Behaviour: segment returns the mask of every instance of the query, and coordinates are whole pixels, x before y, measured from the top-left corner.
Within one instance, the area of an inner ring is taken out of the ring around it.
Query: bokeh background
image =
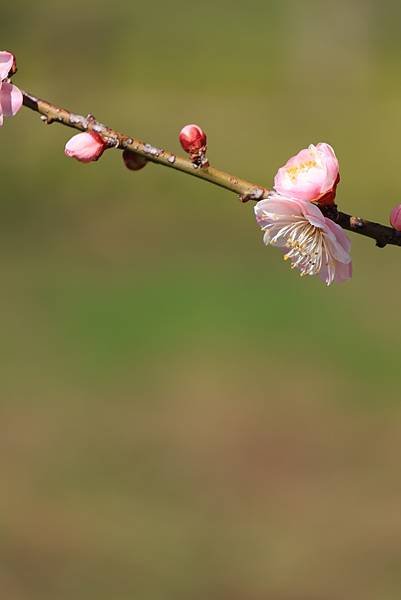
[[[135,174],[124,169],[119,152],[108,152],[97,164],[83,165],[63,157],[63,145],[72,133],[59,125],[44,126],[37,115],[25,109],[1,129],[0,268],[0,382],[0,597],[5,600],[153,600],[210,598],[214,600],[393,600],[401,595],[401,554],[400,249],[376,249],[372,241],[353,235],[354,280],[328,289],[316,278],[300,279],[281,259],[278,250],[264,248],[250,205],[242,205],[231,193],[154,164]],[[217,166],[267,186],[288,157],[312,142],[327,141],[335,147],[341,165],[340,208],[385,223],[392,205],[401,200],[401,50],[399,2],[340,0],[334,3],[288,0],[138,2],[16,1],[1,6],[1,48],[15,51],[20,69],[14,82],[33,93],[84,114],[92,111],[101,121],[159,146],[179,151],[177,132],[187,122],[198,122],[209,134],[209,159]]]

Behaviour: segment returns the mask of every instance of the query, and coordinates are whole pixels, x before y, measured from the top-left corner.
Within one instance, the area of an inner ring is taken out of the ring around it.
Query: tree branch
[[[263,187],[247,181],[210,166],[203,168],[198,167],[192,163],[190,159],[178,156],[170,152],[121,133],[112,129],[97,121],[92,115],[84,116],[76,114],[33,96],[22,90],[23,96],[23,102],[26,107],[40,114],[43,121],[48,124],[55,122],[62,124],[80,131],[95,131],[112,147],[123,149],[128,149],[144,157],[150,161],[189,174],[229,190],[239,195],[243,202],[250,200],[258,201],[267,196],[269,190]],[[392,228],[338,211],[336,206],[319,206],[325,215],[347,230],[374,239],[378,247],[383,247],[388,244],[401,246],[401,233]]]

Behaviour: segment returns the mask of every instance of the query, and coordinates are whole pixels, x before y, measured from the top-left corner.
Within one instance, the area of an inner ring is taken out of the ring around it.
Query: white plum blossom
[[[255,207],[256,220],[264,232],[264,244],[282,248],[285,252],[284,259],[290,261],[292,268],[297,268],[302,275],[318,275],[327,285],[349,279],[352,274],[352,266],[350,254],[350,242],[341,227],[329,218],[325,217],[319,208],[310,201],[287,197],[273,191],[267,198],[258,202]]]

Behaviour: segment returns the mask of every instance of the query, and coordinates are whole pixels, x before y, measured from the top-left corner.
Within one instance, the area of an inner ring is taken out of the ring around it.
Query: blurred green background
[[[72,132],[56,125],[45,127],[37,115],[25,109],[1,129],[0,274],[1,381],[0,428],[0,598],[6,600],[153,600],[210,598],[214,600],[392,600],[401,597],[401,556],[400,249],[376,249],[372,241],[353,235],[353,281],[327,289],[317,278],[300,279],[281,259],[278,250],[264,248],[250,205],[242,205],[231,193],[152,164],[137,174],[124,169],[119,152],[109,152],[97,163],[85,166],[63,156],[63,147]],[[79,113],[93,112],[99,120],[154,144],[179,152],[177,133],[186,122],[198,122],[208,133],[211,163],[268,187],[278,167],[303,146],[325,140],[333,145],[340,160],[342,180],[338,192],[338,204],[347,211],[386,223],[392,205],[400,201],[401,72],[401,10],[399,2],[273,0],[176,2],[29,2],[16,0],[1,7],[1,47],[16,53],[19,69],[15,84]]]

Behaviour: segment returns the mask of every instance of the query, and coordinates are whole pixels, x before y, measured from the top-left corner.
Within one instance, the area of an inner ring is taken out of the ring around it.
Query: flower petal
[[[319,143],[316,147],[317,150],[322,157],[324,157],[324,162],[326,169],[327,173],[326,186],[329,190],[333,187],[339,174],[339,164],[333,148],[329,144],[325,143]]]
[[[262,222],[266,220],[270,220],[274,221],[283,216],[302,216],[302,211],[298,202],[294,199],[289,198],[276,193],[271,193],[268,198],[260,201],[254,207],[255,214],[258,222]]]
[[[19,111],[22,105],[23,101],[23,97],[22,93],[16,86],[11,84],[7,82],[2,82],[0,89],[0,111],[3,115],[8,117],[13,116]]]
[[[339,261],[346,264],[350,263],[351,261],[350,253],[351,243],[349,239],[346,235],[343,229],[337,224],[330,219],[325,216],[325,222],[326,226],[333,235],[335,239],[330,238],[332,251],[334,257]]]
[[[352,276],[352,262],[347,263],[349,264],[339,263],[337,264],[336,269],[335,278],[335,282],[339,282],[339,283],[347,280],[351,278]]]
[[[328,267],[324,264],[321,269],[319,274],[319,278],[328,285],[334,282],[341,283],[351,278],[352,276],[352,262],[345,264],[338,261],[335,265],[335,270],[331,279],[330,277]]]
[[[302,213],[309,222],[313,225],[322,229],[326,228],[325,227],[325,218],[318,206],[314,204],[309,201],[300,201],[302,208]]]
[[[13,66],[14,62],[14,55],[11,53],[7,51],[0,51],[0,81],[2,81],[7,78]]]

